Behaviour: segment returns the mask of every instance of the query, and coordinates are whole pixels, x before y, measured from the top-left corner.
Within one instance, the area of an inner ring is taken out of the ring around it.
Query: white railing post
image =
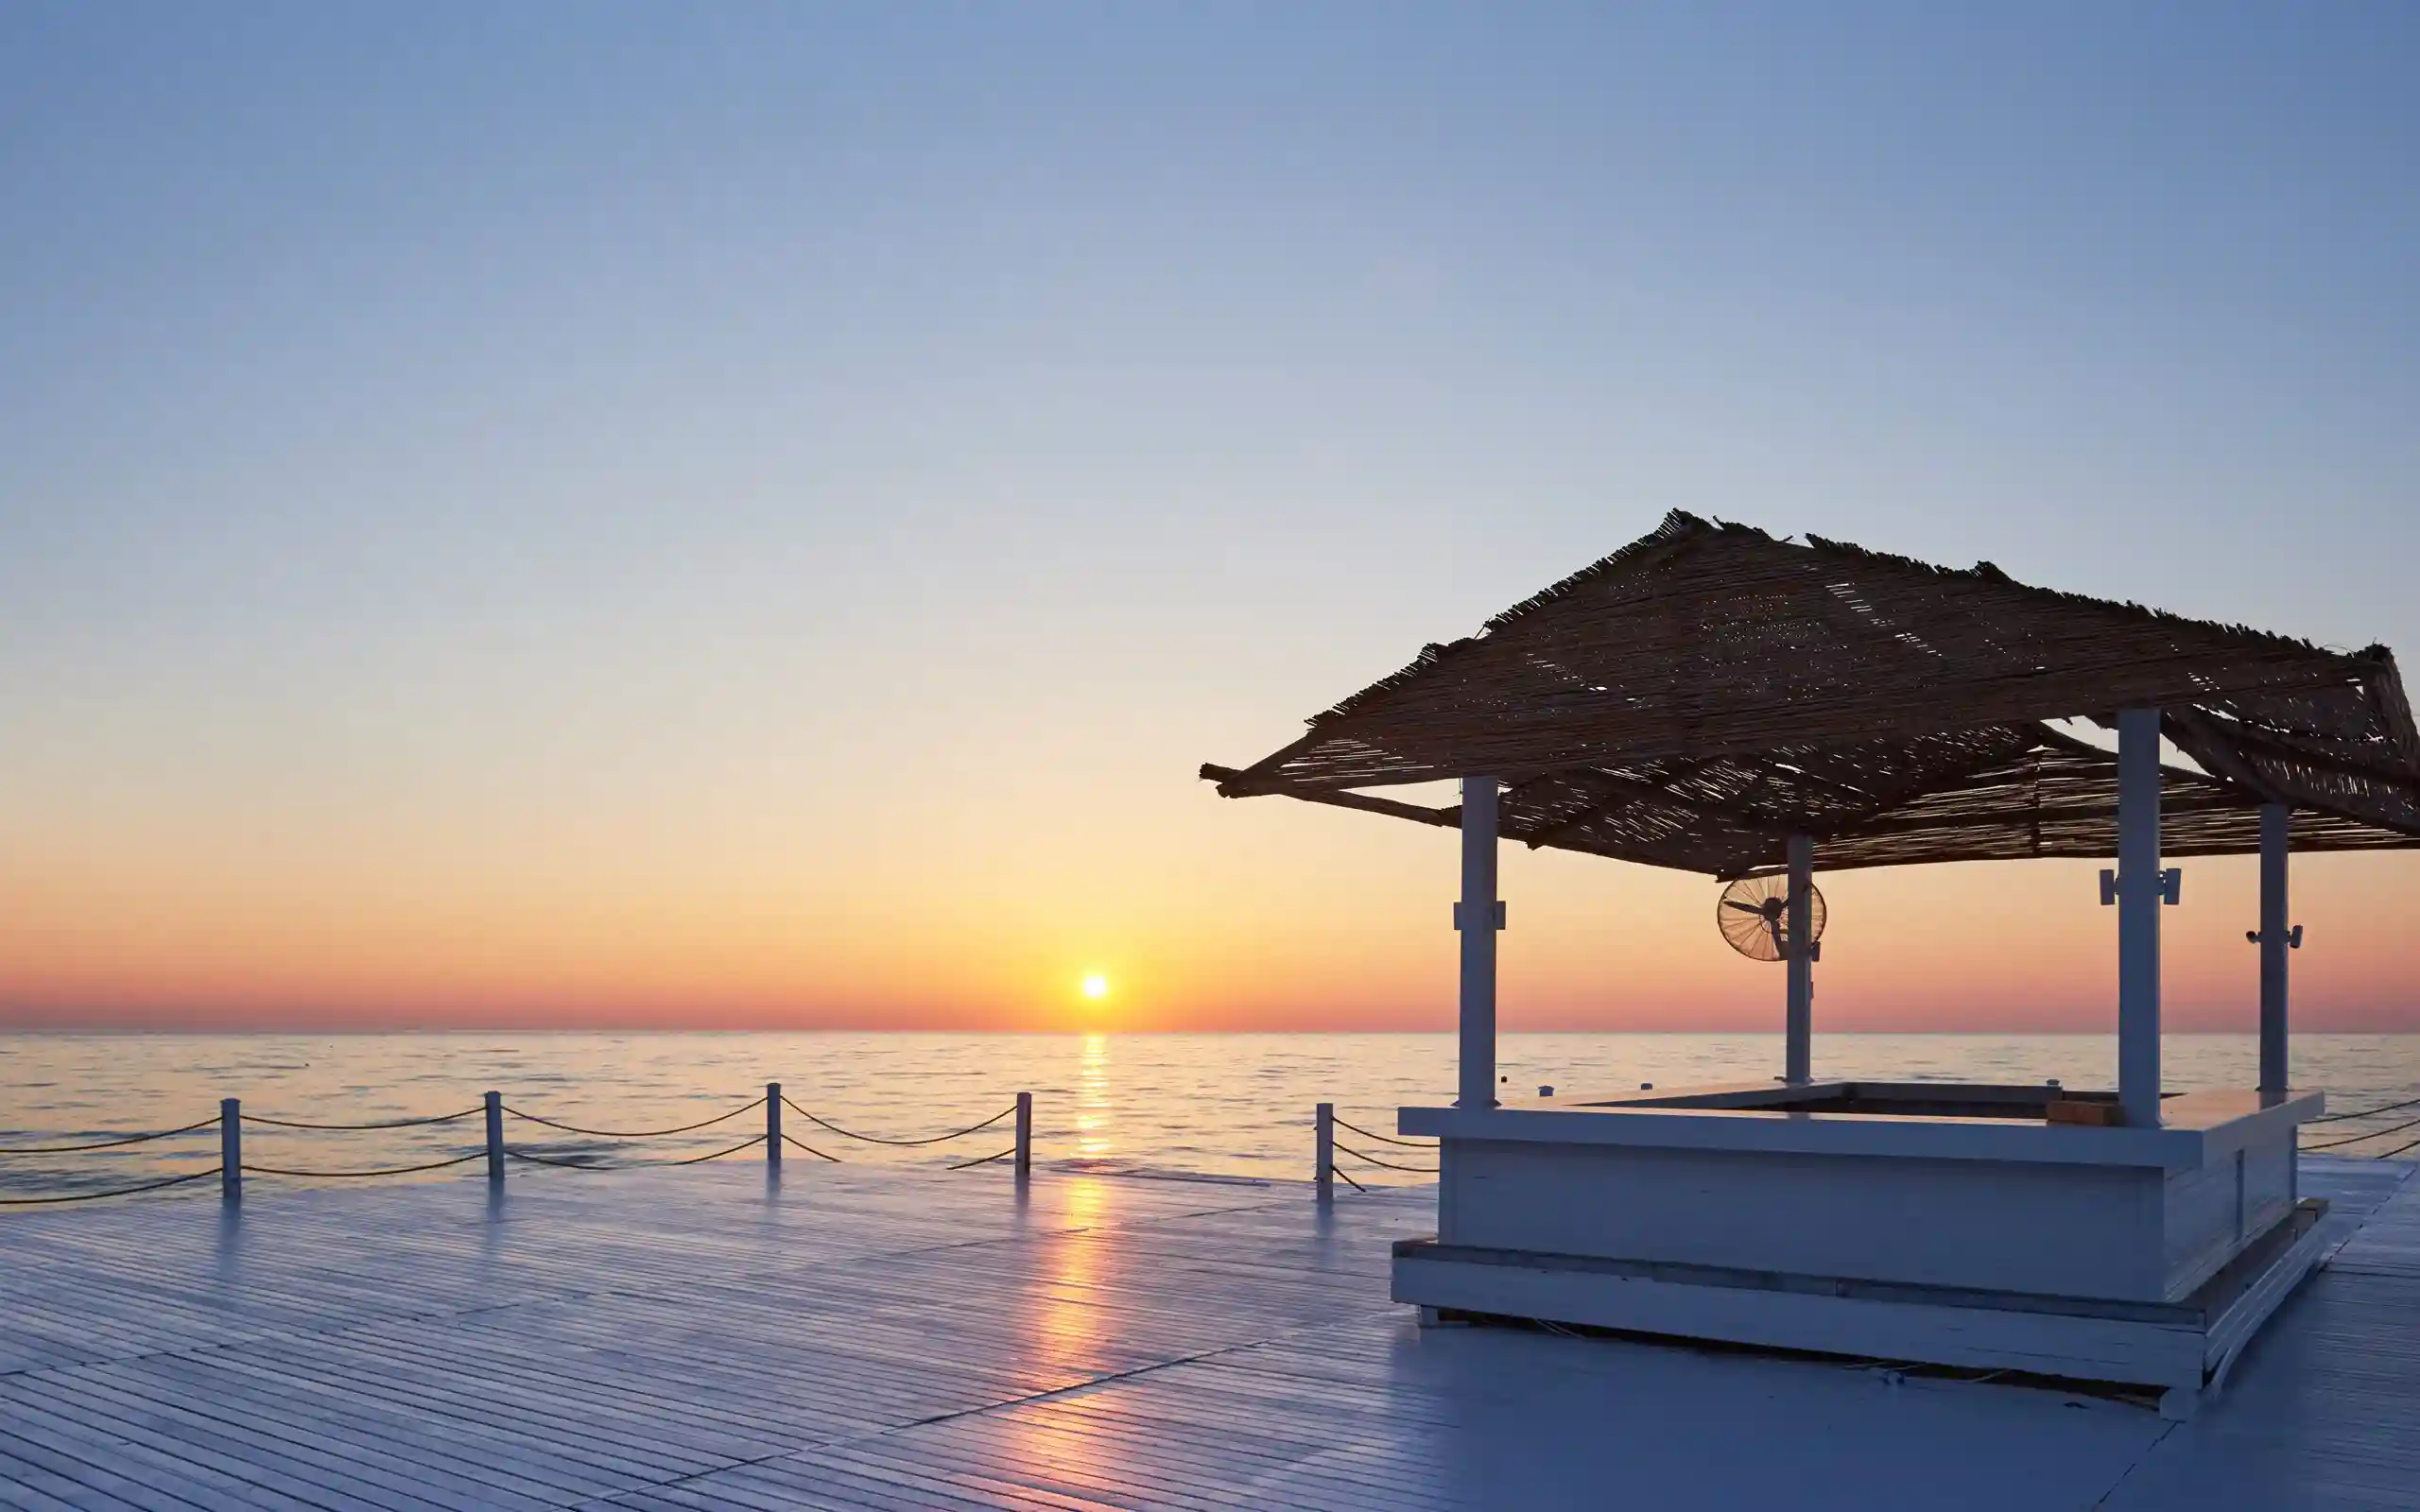
[[[766,1084],[766,1158],[768,1166],[777,1169],[781,1166],[783,1158],[782,1102],[782,1085],[777,1082]]]
[[[505,1154],[503,1131],[503,1116],[500,1091],[490,1090],[483,1094],[488,1178],[493,1184],[505,1179]]]
[[[1019,1091],[1016,1101],[1014,1170],[1020,1180],[1029,1176],[1031,1167],[1032,1095],[1031,1091]]]
[[[1319,1200],[1325,1203],[1333,1198],[1334,1123],[1334,1104],[1327,1102],[1316,1104],[1315,1137],[1315,1179]]]
[[[242,1180],[241,1124],[240,1099],[227,1098],[221,1101],[222,1196],[226,1201],[240,1200]]]

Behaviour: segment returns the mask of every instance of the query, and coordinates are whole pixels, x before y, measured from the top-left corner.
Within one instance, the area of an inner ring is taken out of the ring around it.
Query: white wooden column
[[[1502,926],[1497,893],[1498,783],[1493,776],[1473,776],[1463,779],[1461,813],[1461,898],[1454,913],[1460,934],[1459,1108],[1484,1109],[1495,1107],[1495,1055],[1496,931]]]
[[[1810,836],[1793,833],[1787,842],[1789,889],[1786,926],[1788,937],[1785,1068],[1785,1081],[1803,1085],[1811,1079],[1811,1051],[1812,883],[1813,842]]]
[[[2264,804],[2260,812],[2259,900],[2260,994],[2259,1033],[2259,1091],[2280,1093],[2289,1088],[2289,950],[2295,941],[2290,924],[2288,893],[2290,809],[2286,804]]]
[[[2124,1122],[2131,1126],[2154,1126],[2159,1123],[2161,1091],[2160,818],[2160,725],[2157,708],[2122,709],[2118,714],[2118,905],[2119,910],[2118,1092]]]

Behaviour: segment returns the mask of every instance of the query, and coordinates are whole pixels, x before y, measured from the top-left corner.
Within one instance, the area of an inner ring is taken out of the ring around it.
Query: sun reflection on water
[[[1077,1077],[1075,1127],[1078,1157],[1089,1160],[1108,1157],[1115,1147],[1111,1137],[1111,1095],[1109,1073],[1110,1036],[1095,1031],[1083,1037]]]

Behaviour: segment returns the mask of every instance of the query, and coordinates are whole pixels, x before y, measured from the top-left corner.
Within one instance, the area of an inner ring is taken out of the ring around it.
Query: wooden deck
[[[1427,1191],[1342,1196],[1325,1216],[1304,1189],[1039,1174],[1022,1201],[1006,1173],[794,1168],[777,1190],[754,1168],[516,1176],[495,1199],[480,1179],[351,1191],[255,1192],[233,1219],[210,1197],[0,1218],[0,1506],[516,1509],[1554,1507],[1558,1506],[2420,1508],[2420,1190],[2408,1166],[2310,1158],[2305,1191],[2332,1198],[2349,1243],[2280,1315],[2201,1418],[2178,1426],[2139,1406],[2022,1386],[1912,1379],[1836,1364],[1490,1329],[1419,1330],[1387,1297],[1388,1242],[1431,1228]]]

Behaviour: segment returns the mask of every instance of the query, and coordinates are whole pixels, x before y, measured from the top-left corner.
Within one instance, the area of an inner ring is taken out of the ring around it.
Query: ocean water
[[[435,1033],[390,1035],[0,1035],[0,1151],[176,1126],[215,1116],[221,1097],[241,1097],[246,1112],[302,1122],[361,1123],[465,1111],[496,1088],[511,1108],[594,1130],[647,1130],[697,1122],[748,1103],[776,1079],[799,1107],[853,1133],[916,1139],[977,1124],[1033,1091],[1039,1163],[1142,1173],[1304,1179],[1311,1174],[1313,1106],[1331,1100],[1343,1119],[1390,1134],[1396,1106],[1450,1100],[1455,1075],[1453,1037],[1441,1034],[1140,1035]],[[1549,1083],[1564,1096],[1772,1076],[1781,1062],[1776,1035],[1542,1034],[1503,1036],[1498,1069],[1523,1092]],[[1817,1074],[2114,1086],[2114,1036],[1832,1035],[1816,1040]],[[428,1161],[479,1147],[476,1117],[440,1125],[346,1134],[248,1126],[245,1163],[300,1170],[372,1169]],[[208,1167],[218,1158],[215,1129],[178,1138],[76,1155],[0,1155],[0,1198],[101,1190]],[[2420,1036],[2311,1035],[2295,1040],[2295,1081],[2328,1091],[2332,1111],[2420,1098]],[[762,1131],[762,1113],[749,1112],[689,1134],[623,1142],[508,1119],[508,1141],[535,1155],[610,1165],[709,1154]],[[906,1148],[855,1142],[791,1114],[786,1131],[845,1160],[937,1164],[986,1157],[1011,1144],[1009,1120],[955,1141]],[[2191,1035],[2166,1040],[2166,1081],[2174,1090],[2253,1084],[2257,1057],[2253,1036]],[[2308,1143],[2368,1134],[2342,1154],[2382,1154],[2419,1135],[2412,1110],[2311,1130]],[[1345,1157],[1340,1162],[1367,1183],[1423,1180]],[[1422,1157],[1346,1132],[1342,1141],[1384,1159],[1417,1164]],[[141,1200],[172,1200],[209,1188],[199,1182]],[[417,1178],[458,1179],[480,1170],[476,1163]]]

